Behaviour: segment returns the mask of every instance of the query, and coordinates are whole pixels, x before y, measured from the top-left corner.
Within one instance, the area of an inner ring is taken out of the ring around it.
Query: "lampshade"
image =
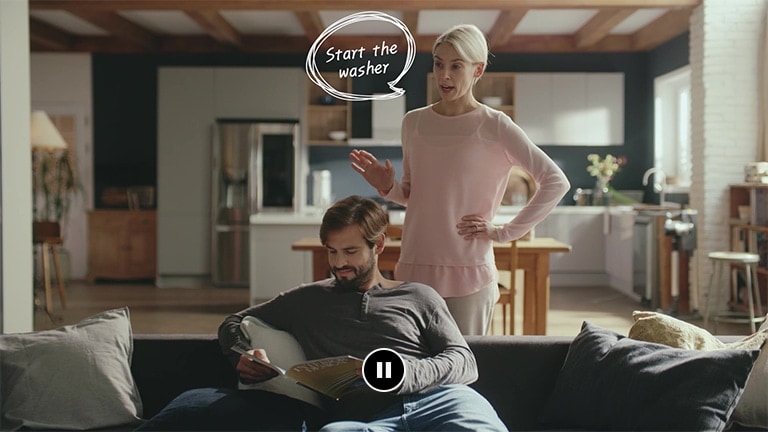
[[[42,148],[51,150],[68,148],[66,142],[47,114],[43,111],[33,111],[31,115],[31,144],[32,148]]]

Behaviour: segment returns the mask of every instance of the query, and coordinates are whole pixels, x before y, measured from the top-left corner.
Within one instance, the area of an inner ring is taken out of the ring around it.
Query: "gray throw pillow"
[[[753,350],[727,350],[705,351],[678,349],[659,344],[630,339],[612,331],[584,322],[580,333],[574,338],[556,382],[555,388],[544,409],[541,420],[546,426],[558,428],[576,428],[592,430],[686,430],[719,431],[723,430],[743,391],[746,382],[759,351]]]
[[[130,369],[133,347],[133,341],[128,308],[121,308],[103,312],[85,319],[77,324],[40,332],[0,335],[0,406],[3,429],[19,427],[54,429],[95,429],[137,423],[142,415],[141,399]]]

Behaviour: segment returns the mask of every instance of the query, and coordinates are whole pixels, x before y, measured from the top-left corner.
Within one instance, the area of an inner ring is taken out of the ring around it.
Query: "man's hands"
[[[381,194],[384,195],[390,191],[394,183],[395,170],[389,159],[386,160],[384,165],[379,162],[376,157],[367,151],[354,149],[350,153],[349,157],[352,162],[351,167],[363,176],[363,178]]]
[[[277,372],[248,358],[247,356],[241,355],[237,365],[236,370],[242,383],[247,384],[262,382],[272,378],[278,375]],[[262,349],[254,349],[247,352],[266,362],[269,362],[266,352]]]

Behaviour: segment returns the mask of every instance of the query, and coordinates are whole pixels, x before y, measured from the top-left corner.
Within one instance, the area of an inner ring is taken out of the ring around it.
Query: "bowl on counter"
[[[493,107],[497,107],[502,105],[502,98],[497,96],[486,96],[488,97],[484,97],[480,100],[484,103],[483,104]]]
[[[332,140],[337,141],[341,141],[345,140],[347,136],[346,131],[338,130],[336,131],[331,131],[329,134],[329,138]]]

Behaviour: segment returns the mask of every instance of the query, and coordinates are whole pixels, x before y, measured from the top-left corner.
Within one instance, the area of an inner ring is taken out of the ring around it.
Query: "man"
[[[360,382],[322,411],[308,404],[283,396],[255,390],[247,391],[201,389],[182,394],[147,424],[145,428],[205,427],[249,429],[299,429],[307,425],[311,428],[324,425],[323,431],[374,429],[393,430],[507,430],[489,402],[467,385],[477,379],[477,369],[474,357],[440,296],[427,285],[388,280],[381,275],[377,265],[386,237],[387,216],[374,200],[351,196],[334,204],[324,216],[320,230],[321,242],[327,249],[332,278],[301,286],[282,293],[268,302],[251,307],[227,317],[219,329],[219,339],[223,352],[230,357],[242,383],[262,382],[275,377],[272,370],[232,351],[231,347],[238,345],[260,359],[268,361],[268,353],[261,349],[251,349],[239,325],[245,317],[252,316],[294,335],[309,360],[333,356],[350,355],[363,358],[376,349],[388,348],[397,352],[405,362],[405,378],[393,392],[377,392]]]

